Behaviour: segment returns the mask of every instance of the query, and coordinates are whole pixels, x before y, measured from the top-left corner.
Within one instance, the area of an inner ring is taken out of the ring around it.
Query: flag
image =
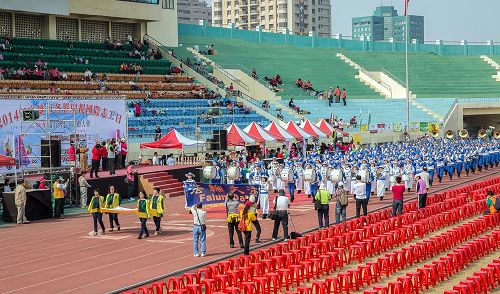
[[[410,0],[404,0],[405,2],[404,12],[404,16],[408,15],[407,14],[408,6]]]

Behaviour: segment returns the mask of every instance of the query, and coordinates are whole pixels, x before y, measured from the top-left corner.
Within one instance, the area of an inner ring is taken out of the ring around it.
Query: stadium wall
[[[351,51],[374,52],[405,52],[405,42],[366,41],[346,39],[342,35],[338,35],[333,38],[303,36],[256,31],[240,30],[236,28],[226,28],[188,24],[179,24],[179,36],[196,36],[208,38],[216,38],[237,39],[250,42],[280,44],[288,44],[303,47],[346,49]],[[500,55],[500,43],[491,41],[475,43],[465,41],[447,42],[436,40],[438,41],[427,43],[419,43],[415,41],[409,46],[409,52],[426,52],[441,55],[460,55],[469,56],[492,55]]]

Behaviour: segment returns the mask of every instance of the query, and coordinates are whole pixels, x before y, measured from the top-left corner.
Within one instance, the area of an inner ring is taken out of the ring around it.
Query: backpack
[[[246,219],[243,214],[238,224],[238,228],[241,232],[245,232],[247,229]]]
[[[348,204],[348,198],[347,191],[344,190],[343,193],[342,193],[338,196],[338,200],[340,204],[340,205],[345,206],[349,205]]]
[[[500,197],[496,197],[496,200],[494,206],[495,210],[500,211]]]

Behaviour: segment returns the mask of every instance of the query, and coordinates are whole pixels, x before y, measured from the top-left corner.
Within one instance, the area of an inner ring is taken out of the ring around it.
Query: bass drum
[[[229,179],[239,179],[241,176],[240,168],[235,166],[232,166],[227,169],[227,175]]]
[[[359,174],[361,178],[361,181],[365,183],[368,181],[368,174],[366,170],[361,170],[360,169]]]
[[[304,179],[305,181],[314,182],[316,181],[316,173],[311,169],[306,169],[304,172]]]
[[[287,182],[291,182],[293,180],[291,175],[292,171],[288,168],[283,168],[280,175],[282,181]]]
[[[395,175],[391,176],[389,180],[390,182],[390,183],[394,184],[395,182],[395,176],[393,176]]]
[[[209,179],[215,179],[217,174],[217,171],[215,166],[207,166],[203,168],[203,174],[204,178]]]
[[[334,170],[330,172],[330,179],[333,183],[337,183],[342,181],[342,174],[340,170]]]

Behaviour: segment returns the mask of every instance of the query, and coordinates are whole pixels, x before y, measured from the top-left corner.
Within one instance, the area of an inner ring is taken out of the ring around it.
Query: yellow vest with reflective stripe
[[[54,182],[53,189],[53,197],[56,199],[64,198],[64,190],[58,188],[57,185],[59,184],[55,183]]]

